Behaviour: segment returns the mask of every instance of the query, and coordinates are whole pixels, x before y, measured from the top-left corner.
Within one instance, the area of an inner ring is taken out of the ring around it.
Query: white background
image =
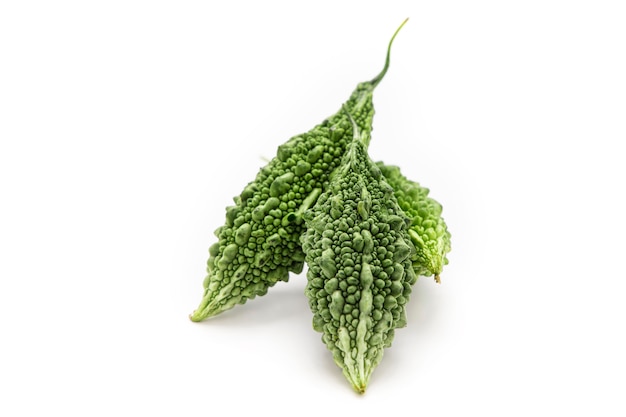
[[[626,13],[622,1],[320,1],[310,2],[205,2],[199,1],[1,2],[0,15],[0,415],[130,416],[267,415],[441,416],[625,415],[626,376],[624,232],[624,145],[626,138]],[[201,298],[207,249],[214,241],[213,230],[223,223],[224,209],[284,140],[310,128],[337,110],[358,82],[372,78],[381,69],[389,37],[406,17],[410,19],[395,41],[390,71],[373,96],[376,110],[370,156],[401,166],[406,174],[431,190],[431,196],[441,202],[454,240],[441,285],[420,278],[408,308],[408,326],[400,330],[362,397],[354,393],[311,325],[303,273],[273,287],[269,294],[198,325],[187,320]]]

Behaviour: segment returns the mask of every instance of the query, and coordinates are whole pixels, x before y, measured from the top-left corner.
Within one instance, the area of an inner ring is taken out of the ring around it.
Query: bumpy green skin
[[[442,205],[432,198],[428,197],[429,189],[421,186],[416,182],[410,180],[403,175],[399,167],[390,165],[386,165],[382,162],[376,162],[388,183],[392,186],[396,198],[400,206],[411,221],[409,229],[409,235],[417,251],[413,264],[414,269],[417,275],[426,276],[433,276],[438,283],[444,266],[448,264],[447,254],[451,251],[451,235],[442,216]]]
[[[263,295],[278,282],[289,280],[289,271],[300,273],[303,268],[304,258],[299,239],[304,230],[301,213],[313,204],[321,192],[327,187],[330,174],[339,164],[352,137],[352,124],[343,109],[309,131],[293,137],[278,148],[277,154],[234,199],[235,205],[226,208],[226,223],[215,231],[218,241],[210,247],[202,302],[189,318],[194,321],[200,321],[223,312],[254,297]],[[362,129],[371,130],[374,111],[372,99],[375,82],[365,82],[359,84],[343,107],[348,109]]]
[[[226,223],[215,231],[218,241],[210,247],[207,265],[207,275],[204,281],[204,294],[199,306],[190,316],[191,321],[200,321],[221,313],[257,296],[263,295],[279,281],[288,281],[290,271],[297,273],[302,271],[305,257],[300,246],[300,238],[305,230],[301,214],[314,204],[321,192],[327,188],[330,175],[340,163],[348,145],[352,140],[352,131],[354,123],[361,132],[371,132],[374,112],[372,100],[374,89],[384,77],[389,67],[391,46],[398,32],[406,22],[406,19],[396,31],[389,42],[384,69],[370,81],[359,83],[348,100],[339,111],[309,131],[293,137],[278,148],[277,154],[244,189],[240,195],[234,198],[235,205],[226,208]]]
[[[398,205],[391,187],[384,179],[379,168],[370,160],[364,143],[356,139],[351,145],[341,165],[333,175],[329,188],[320,197],[314,207],[305,213],[306,232],[301,239],[308,266],[306,292],[313,315],[313,329],[323,333],[322,340],[333,354],[334,360],[357,392],[364,393],[372,372],[382,359],[384,348],[391,346],[395,329],[406,326],[405,306],[417,277],[412,269],[411,260],[415,250],[407,233],[408,219]]]

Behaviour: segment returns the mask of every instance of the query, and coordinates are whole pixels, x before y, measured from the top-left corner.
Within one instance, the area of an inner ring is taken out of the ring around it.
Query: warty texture
[[[412,287],[417,278],[411,266],[411,259],[415,250],[407,233],[408,219],[398,205],[391,186],[385,181],[380,170],[369,158],[366,147],[367,141],[355,140],[351,144],[341,165],[334,173],[328,188],[320,197],[316,205],[305,213],[306,232],[302,237],[302,245],[308,266],[306,292],[313,315],[313,328],[322,333],[322,340],[333,355],[334,360],[354,389],[361,394],[365,391],[373,371],[382,359],[384,349],[392,345],[395,329],[406,326],[405,307],[409,299]]]
[[[372,131],[372,120],[374,115],[373,92],[385,75],[389,66],[391,44],[404,22],[395,32],[389,43],[384,68],[379,74],[370,81],[359,83],[349,98],[336,113],[309,131],[293,137],[279,147],[276,155],[234,199],[235,205],[227,207],[225,223],[214,232],[218,240],[210,247],[202,301],[189,318],[193,321],[200,321],[221,313],[258,296],[266,294],[268,289],[280,281],[288,281],[290,272],[298,273],[302,271],[305,257],[300,246],[300,237],[304,231],[302,213],[314,204],[319,195],[327,188],[330,176],[340,163],[352,138],[352,128],[353,122],[364,134]]]
[[[379,161],[377,165],[387,181],[392,187],[398,203],[404,212],[411,220],[408,233],[416,249],[416,255],[413,261],[414,270],[418,276],[434,276],[435,280],[439,282],[443,267],[448,264],[447,254],[451,251],[451,235],[442,216],[442,205],[429,196],[429,189],[421,186],[420,184],[405,177],[398,166],[387,165]]]
[[[225,223],[214,232],[218,240],[210,247],[203,296],[200,304],[190,317],[194,321],[200,321],[223,312],[254,297],[266,294],[268,289],[280,281],[288,281],[289,272],[299,273],[303,270],[304,255],[300,247],[299,239],[304,230],[301,215],[304,210],[313,204],[323,189],[327,187],[330,174],[338,165],[351,138],[351,124],[344,112],[339,111],[309,131],[293,137],[278,148],[276,156],[258,172],[255,179],[246,185],[240,194],[234,198],[234,205],[226,208]],[[354,114],[358,124],[365,130],[371,129],[373,114],[372,94],[374,86],[369,83],[360,83],[345,105]]]

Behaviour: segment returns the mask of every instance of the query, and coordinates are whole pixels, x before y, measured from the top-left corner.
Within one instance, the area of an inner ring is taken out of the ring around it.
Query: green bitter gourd
[[[263,295],[279,281],[287,281],[291,272],[298,273],[302,271],[305,257],[300,246],[300,237],[304,231],[301,214],[315,203],[316,199],[327,186],[330,175],[339,164],[351,139],[351,122],[343,109],[347,109],[363,132],[371,130],[374,111],[372,100],[374,90],[386,74],[389,65],[391,44],[406,19],[396,31],[389,42],[384,69],[370,81],[359,83],[342,109],[309,131],[293,137],[278,148],[276,156],[258,172],[256,178],[245,187],[239,196],[234,197],[234,205],[226,208],[225,223],[214,232],[218,240],[209,249],[209,258],[207,262],[207,275],[203,283],[204,293],[200,304],[190,316],[191,321],[200,321],[223,312],[254,297]]]
[[[385,348],[391,346],[395,329],[406,326],[405,307],[417,277],[412,269],[411,258],[415,251],[407,232],[409,221],[398,204],[391,187],[385,180],[379,168],[368,156],[369,132],[360,132],[355,124],[354,129],[355,138],[349,147],[339,168],[334,172],[327,190],[322,193],[314,207],[306,211],[304,217],[307,229],[301,240],[308,267],[306,292],[313,315],[313,328],[322,333],[322,340],[333,355],[334,360],[354,389],[361,394],[365,391],[373,371],[380,362]]]
[[[413,264],[416,274],[423,276],[434,276],[435,281],[439,283],[443,267],[448,264],[447,254],[451,251],[451,235],[442,216],[442,205],[429,196],[429,189],[422,186],[418,183],[410,180],[404,176],[398,166],[386,165],[382,162],[376,162],[387,181],[392,187],[399,204],[407,216],[412,220],[408,232],[417,252]]]

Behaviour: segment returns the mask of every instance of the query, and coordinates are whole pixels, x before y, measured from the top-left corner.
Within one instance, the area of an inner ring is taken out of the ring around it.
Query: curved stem
[[[386,58],[385,64],[383,70],[374,78],[370,82],[374,87],[378,85],[378,83],[382,80],[386,73],[389,67],[390,61],[390,53],[392,44],[396,36],[400,30],[405,24],[409,20],[406,18],[396,30],[391,39],[388,45],[387,53]]]

